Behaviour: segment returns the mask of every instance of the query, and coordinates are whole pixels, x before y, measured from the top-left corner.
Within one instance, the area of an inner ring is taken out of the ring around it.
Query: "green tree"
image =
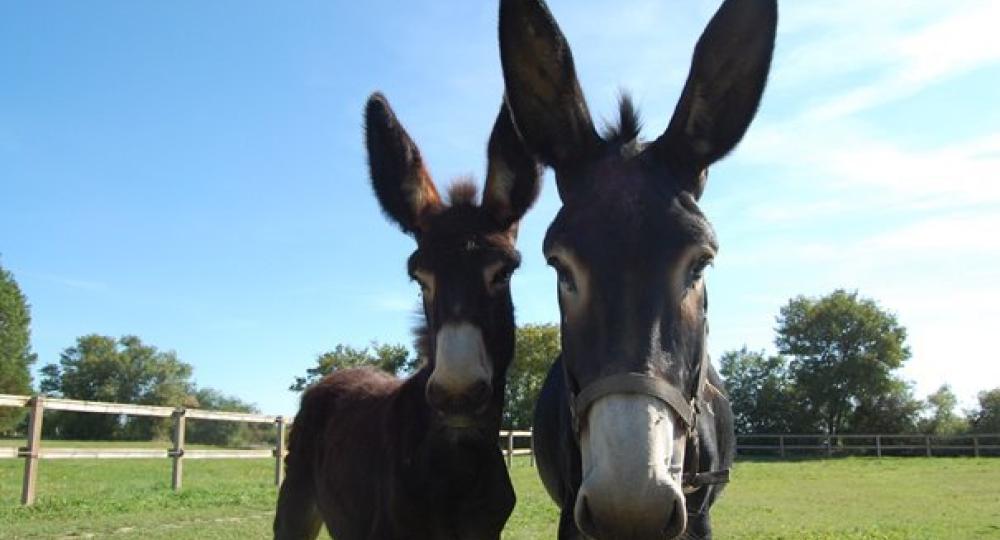
[[[184,406],[190,404],[192,367],[180,361],[173,351],[164,352],[143,343],[137,336],[125,336],[119,339],[97,335],[79,337],[75,346],[65,349],[61,355],[59,363],[46,365],[42,370],[41,392],[72,399],[166,406]],[[131,438],[140,439],[156,438],[164,439],[169,437],[169,420],[140,417],[121,418],[113,415],[76,414],[68,413],[56,416],[45,423],[55,435],[66,438],[91,439]]]
[[[1000,387],[987,391],[983,391],[978,394],[978,407],[968,413],[969,423],[972,431],[976,433],[1000,433]]]
[[[796,412],[793,390],[789,378],[787,361],[781,356],[767,357],[764,352],[749,351],[744,345],[743,349],[725,352],[720,359],[720,372],[726,383],[726,387],[733,410],[735,427],[738,433],[784,433],[795,430]]]
[[[884,310],[873,300],[859,297],[858,292],[837,291],[820,298],[795,297],[781,309],[777,321],[776,343],[780,353],[791,357],[790,374],[801,406],[803,418],[811,420],[815,427],[829,433],[841,432],[851,424],[851,416],[859,405],[868,404],[875,406],[877,396],[887,395],[897,390],[898,381],[893,374],[911,354],[905,343],[907,330],[898,323],[895,315]]]
[[[395,344],[383,344],[373,341],[369,347],[359,349],[343,344],[339,344],[332,350],[319,355],[316,359],[316,366],[307,369],[305,377],[296,377],[289,389],[299,393],[325,376],[337,370],[362,367],[374,367],[398,376],[414,371],[419,364],[419,357],[410,355],[409,349],[403,345]]]
[[[516,332],[516,349],[515,358],[509,369],[505,391],[505,400],[503,418],[503,427],[526,429],[532,425],[534,406],[542,385],[550,367],[560,352],[560,337],[558,324],[528,324],[518,328]]]
[[[943,384],[939,389],[927,397],[927,406],[930,410],[930,416],[920,422],[920,431],[930,434],[936,434],[949,435],[961,433],[968,430],[968,424],[965,419],[956,414],[957,398],[948,384]]]
[[[864,394],[858,397],[853,411],[848,420],[848,430],[857,433],[911,433],[916,430],[919,416],[926,405],[913,397],[912,385],[900,379],[892,377],[885,388],[879,393]]]
[[[0,266],[0,393],[13,394],[31,394],[31,382],[30,367],[36,360],[36,356],[31,352],[30,341],[30,308],[24,295],[10,272]],[[20,422],[24,416],[23,409],[3,408],[0,412],[0,434],[13,430]]]
[[[262,431],[266,431],[268,436],[273,429],[271,426],[222,421],[189,419],[186,426],[186,440],[191,443],[225,446],[243,446],[263,442]],[[189,406],[201,409],[231,412],[260,413],[259,409],[254,405],[243,401],[236,397],[226,395],[219,391],[211,388],[199,388],[192,396]]]

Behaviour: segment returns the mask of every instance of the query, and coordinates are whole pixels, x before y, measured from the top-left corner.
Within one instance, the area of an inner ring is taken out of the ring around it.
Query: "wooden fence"
[[[180,408],[83,401],[34,396],[24,396],[0,394],[0,407],[27,407],[29,411],[26,446],[18,448],[0,448],[0,458],[21,458],[25,460],[21,502],[26,506],[35,502],[38,471],[40,460],[57,459],[109,459],[168,458],[172,460],[172,487],[176,492],[182,488],[184,459],[237,459],[274,458],[274,483],[280,487],[284,474],[283,462],[287,421],[279,416]],[[168,418],[173,418],[173,446],[167,449],[43,448],[41,435],[45,410]],[[253,450],[224,449],[218,450],[185,449],[186,419],[250,423],[274,424],[277,432],[275,448]]]
[[[275,485],[280,486],[284,476],[283,461],[285,454],[287,428],[292,424],[281,416],[203,410],[199,409],[125,404],[74,400],[36,396],[27,396],[0,394],[0,407],[29,408],[26,446],[16,448],[0,447],[0,458],[21,458],[25,459],[21,503],[32,506],[36,499],[38,471],[41,460],[62,459],[148,459],[167,458],[172,460],[171,484],[174,491],[182,489],[184,460],[189,459],[244,459],[275,458],[274,473]],[[173,445],[169,448],[43,448],[41,435],[45,410],[167,418],[173,418]],[[276,443],[273,448],[254,450],[230,449],[185,449],[186,421],[189,419],[234,422],[275,424],[277,433]],[[499,433],[503,453],[510,467],[514,456],[528,455],[533,466],[534,460],[532,448],[517,448],[514,440],[526,438],[532,440],[532,431],[504,430]]]
[[[835,435],[815,434],[737,434],[737,453],[742,456],[757,456],[768,455],[782,457],[793,455],[831,456],[838,455],[872,455],[878,457],[885,455],[910,456],[918,455],[927,457],[942,456],[1000,456],[1000,434],[929,435],[925,434],[839,434]]]
[[[521,455],[525,455],[529,456],[529,465],[534,466],[534,452],[532,430],[501,430],[499,434],[501,440],[505,443],[501,449],[507,461],[508,468],[512,465],[514,456]],[[525,448],[516,448],[514,440],[518,438],[527,438],[529,441],[529,447]]]
[[[871,455],[876,457],[891,456],[971,456],[975,457],[1000,456],[1000,434],[929,435],[925,434],[847,434],[830,436],[823,434],[737,434],[737,454],[742,457],[769,456],[781,457],[806,456]],[[501,438],[504,442],[503,451],[509,465],[514,455],[529,455],[534,465],[532,431],[500,431]],[[514,448],[514,437],[529,438],[531,446],[527,448]]]

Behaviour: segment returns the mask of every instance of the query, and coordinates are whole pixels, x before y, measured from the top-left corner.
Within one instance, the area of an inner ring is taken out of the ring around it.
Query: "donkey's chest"
[[[480,539],[497,539],[514,506],[514,493],[499,451],[488,444],[476,447],[424,453],[404,462],[390,498],[389,513],[392,517],[394,538],[424,538],[429,540]]]

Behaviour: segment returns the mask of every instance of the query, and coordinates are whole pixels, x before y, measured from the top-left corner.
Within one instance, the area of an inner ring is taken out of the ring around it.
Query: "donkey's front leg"
[[[560,516],[558,531],[558,540],[585,540],[584,536],[577,526],[575,520],[573,510],[573,505],[570,505],[562,509]]]
[[[290,453],[286,458],[287,475],[280,489],[273,526],[274,540],[315,540],[323,523],[316,505],[315,494],[315,480],[310,473],[311,468],[294,454]]]

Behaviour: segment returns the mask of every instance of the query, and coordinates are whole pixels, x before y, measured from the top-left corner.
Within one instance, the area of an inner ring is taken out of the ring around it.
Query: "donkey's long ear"
[[[578,161],[601,142],[595,129],[576,75],[572,55],[568,44],[543,0],[501,0],[499,19],[499,42],[508,103],[518,130],[530,151],[539,157],[545,164],[561,169]]]
[[[483,199],[483,207],[503,230],[512,230],[535,201],[539,193],[541,182],[541,169],[526,147],[515,128],[507,106],[502,104],[488,143],[488,167]]]
[[[384,96],[374,92],[367,102],[365,113],[365,135],[372,184],[376,195],[385,214],[399,225],[405,233],[420,234],[425,218],[442,207],[440,197],[424,165],[418,148],[398,121]]]
[[[673,116],[665,132],[650,148],[680,171],[690,185],[683,187],[698,197],[704,188],[704,169],[731,151],[745,134],[759,106],[769,70],[774,46],[777,21],[777,0],[726,0],[712,19],[696,45],[690,73]]]

